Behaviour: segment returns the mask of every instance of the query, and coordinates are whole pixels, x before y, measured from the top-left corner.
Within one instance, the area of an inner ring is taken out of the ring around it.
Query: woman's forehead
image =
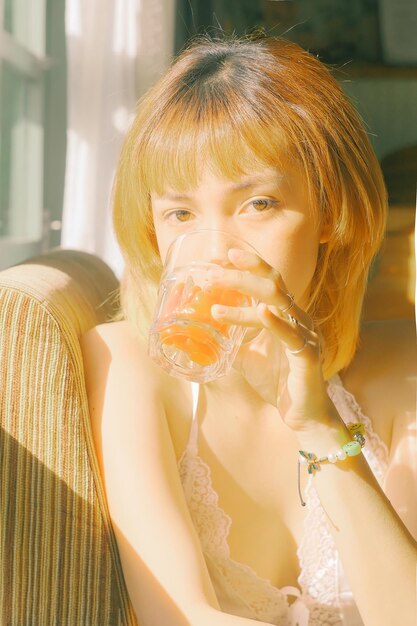
[[[252,188],[261,185],[288,185],[297,180],[298,185],[300,181],[299,176],[299,168],[287,166],[277,165],[276,167],[258,164],[254,167],[235,172],[232,174],[220,171],[217,167],[208,164],[199,168],[195,179],[187,181],[180,177],[176,180],[171,177],[164,179],[163,177],[159,179],[158,189],[151,190],[151,196],[168,196],[172,199],[183,199],[185,195],[199,189],[200,187],[217,183],[223,187],[225,191],[234,192]]]

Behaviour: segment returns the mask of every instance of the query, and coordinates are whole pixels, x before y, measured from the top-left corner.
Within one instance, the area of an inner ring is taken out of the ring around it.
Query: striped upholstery
[[[78,251],[55,249],[48,254],[0,272],[0,410],[1,424],[0,457],[0,626],[137,626],[126,588],[115,538],[110,520],[91,435],[80,348],[78,337],[92,326],[106,321],[113,312],[110,295],[118,288],[117,279],[104,262],[92,255]]]

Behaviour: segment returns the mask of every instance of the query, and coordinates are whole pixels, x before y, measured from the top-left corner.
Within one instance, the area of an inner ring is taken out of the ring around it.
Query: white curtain
[[[61,245],[65,248],[81,249],[96,254],[109,264],[120,279],[123,267],[123,261],[112,230],[110,196],[114,172],[122,141],[133,115],[136,101],[166,68],[173,53],[175,0],[66,0],[66,28],[68,71],[68,119],[66,171]]]

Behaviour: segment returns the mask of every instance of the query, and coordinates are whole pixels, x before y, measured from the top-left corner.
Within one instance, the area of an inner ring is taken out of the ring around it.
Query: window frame
[[[41,158],[34,169],[34,178],[31,182],[39,192],[42,213],[32,217],[35,221],[33,236],[0,235],[0,270],[45,252],[52,247],[60,245],[64,187],[66,140],[66,65],[65,42],[65,0],[45,0],[45,21],[42,32],[44,38],[43,49],[35,53],[20,43],[17,37],[5,30],[4,20],[5,12],[5,0],[0,0],[0,79],[3,60],[24,81],[29,99],[34,98],[34,102],[29,100],[29,107],[33,106],[37,109],[41,122],[38,126],[40,135],[38,149],[32,158]],[[25,219],[29,222],[31,215],[28,207],[22,206],[20,211],[11,211],[11,218],[17,221]],[[39,200],[36,205],[39,209]]]

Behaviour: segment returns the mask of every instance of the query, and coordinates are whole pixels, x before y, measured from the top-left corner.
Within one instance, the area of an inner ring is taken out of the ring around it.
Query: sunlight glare
[[[89,203],[91,192],[90,186],[87,182],[87,174],[89,171],[89,148],[88,143],[72,130],[68,130],[67,169],[67,176],[65,193],[66,197],[65,204],[67,207],[71,207],[71,219],[64,219],[66,232],[66,245],[74,244],[79,241],[79,225],[85,221],[86,207]]]
[[[81,0],[74,0],[66,3],[66,32],[67,36],[81,37],[82,32],[81,21],[81,8],[80,4]]]
[[[138,7],[141,3],[136,0],[119,0],[116,4],[114,17],[113,40],[113,50],[115,54],[134,59],[137,53],[137,33]]]
[[[112,120],[114,128],[119,132],[124,135],[127,131],[134,118],[134,112],[129,112],[127,108],[123,106],[120,106],[116,109],[115,109],[112,115]]]

